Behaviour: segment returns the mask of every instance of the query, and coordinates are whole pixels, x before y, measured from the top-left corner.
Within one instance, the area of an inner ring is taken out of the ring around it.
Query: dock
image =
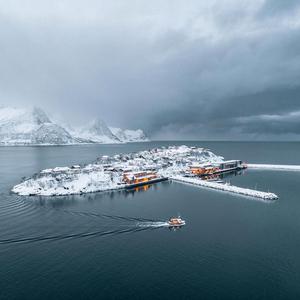
[[[170,179],[176,182],[189,184],[201,187],[208,188],[238,194],[251,197],[258,198],[266,200],[274,200],[279,199],[277,195],[273,193],[254,190],[230,185],[213,182],[205,181],[198,178],[194,178],[186,177],[178,175],[173,176],[168,179]]]
[[[300,171],[300,165],[283,165],[265,164],[249,164],[247,165],[249,169],[265,170],[288,171]]]

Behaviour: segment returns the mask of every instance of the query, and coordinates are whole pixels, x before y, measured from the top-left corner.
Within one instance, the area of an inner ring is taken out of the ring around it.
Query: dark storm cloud
[[[297,0],[283,0],[285,1],[279,0],[266,0],[262,6],[262,7],[260,11],[260,16],[264,16],[262,15],[268,16],[272,15],[290,13],[294,10],[298,9],[300,5],[299,1]]]
[[[300,127],[300,111],[296,112],[291,112],[286,114],[276,115],[263,115],[241,118],[237,120],[239,125],[242,126],[243,131],[247,133],[260,133],[267,134],[265,133],[276,134],[295,134],[299,133]]]
[[[232,136],[240,137],[239,133],[246,131],[234,120],[239,116],[259,115],[265,113],[282,113],[292,110],[300,110],[300,89],[298,85],[300,36],[298,31],[288,31],[276,32],[276,36],[272,33],[264,36],[264,40],[247,38],[233,39],[230,43],[219,48],[215,46],[210,51],[210,57],[196,50],[205,48],[204,43],[189,50],[190,65],[185,59],[184,68],[190,72],[188,81],[193,87],[193,93],[190,89],[181,96],[186,98],[182,106],[178,106],[169,113],[161,112],[160,117],[156,116],[156,125],[158,129],[167,122],[166,130],[168,134],[169,128],[176,132],[176,123],[179,131],[188,128],[196,136],[208,138],[212,135],[221,138]],[[261,122],[261,129],[257,133],[263,133],[264,126]],[[200,123],[205,126],[198,126]]]
[[[79,123],[99,115],[112,125],[142,128],[155,138],[218,139],[233,138],[265,138],[269,135],[281,139],[284,131],[296,136],[300,134],[298,122],[288,120],[292,113],[300,110],[300,58],[300,41],[298,1],[252,1],[246,4],[236,0],[212,1],[192,1],[185,3],[176,0],[163,2],[125,1],[103,2],[90,0],[83,5],[81,1],[27,1],[13,1],[8,2],[0,1],[0,96],[2,104],[38,105]],[[287,116],[270,123],[267,116]]]

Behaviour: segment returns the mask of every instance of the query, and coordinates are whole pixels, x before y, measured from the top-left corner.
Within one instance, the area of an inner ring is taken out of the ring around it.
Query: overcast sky
[[[135,0],[94,1],[62,0],[42,0],[30,1],[0,0],[0,104],[18,106],[39,106],[74,123],[82,123],[96,117],[102,118],[111,125],[132,128],[141,128],[153,138],[162,139],[295,139],[300,140],[300,0],[208,0]]]

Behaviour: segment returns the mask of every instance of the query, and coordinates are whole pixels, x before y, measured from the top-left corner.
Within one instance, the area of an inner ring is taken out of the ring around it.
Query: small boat
[[[177,217],[171,217],[168,221],[169,227],[180,227],[185,225],[185,221],[181,219],[181,217],[179,216]]]

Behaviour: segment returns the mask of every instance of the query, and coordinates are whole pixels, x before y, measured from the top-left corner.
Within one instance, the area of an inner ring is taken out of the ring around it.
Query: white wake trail
[[[137,223],[137,226],[140,227],[168,227],[169,225],[169,223],[167,222],[163,222],[159,221],[161,222],[141,222]]]

